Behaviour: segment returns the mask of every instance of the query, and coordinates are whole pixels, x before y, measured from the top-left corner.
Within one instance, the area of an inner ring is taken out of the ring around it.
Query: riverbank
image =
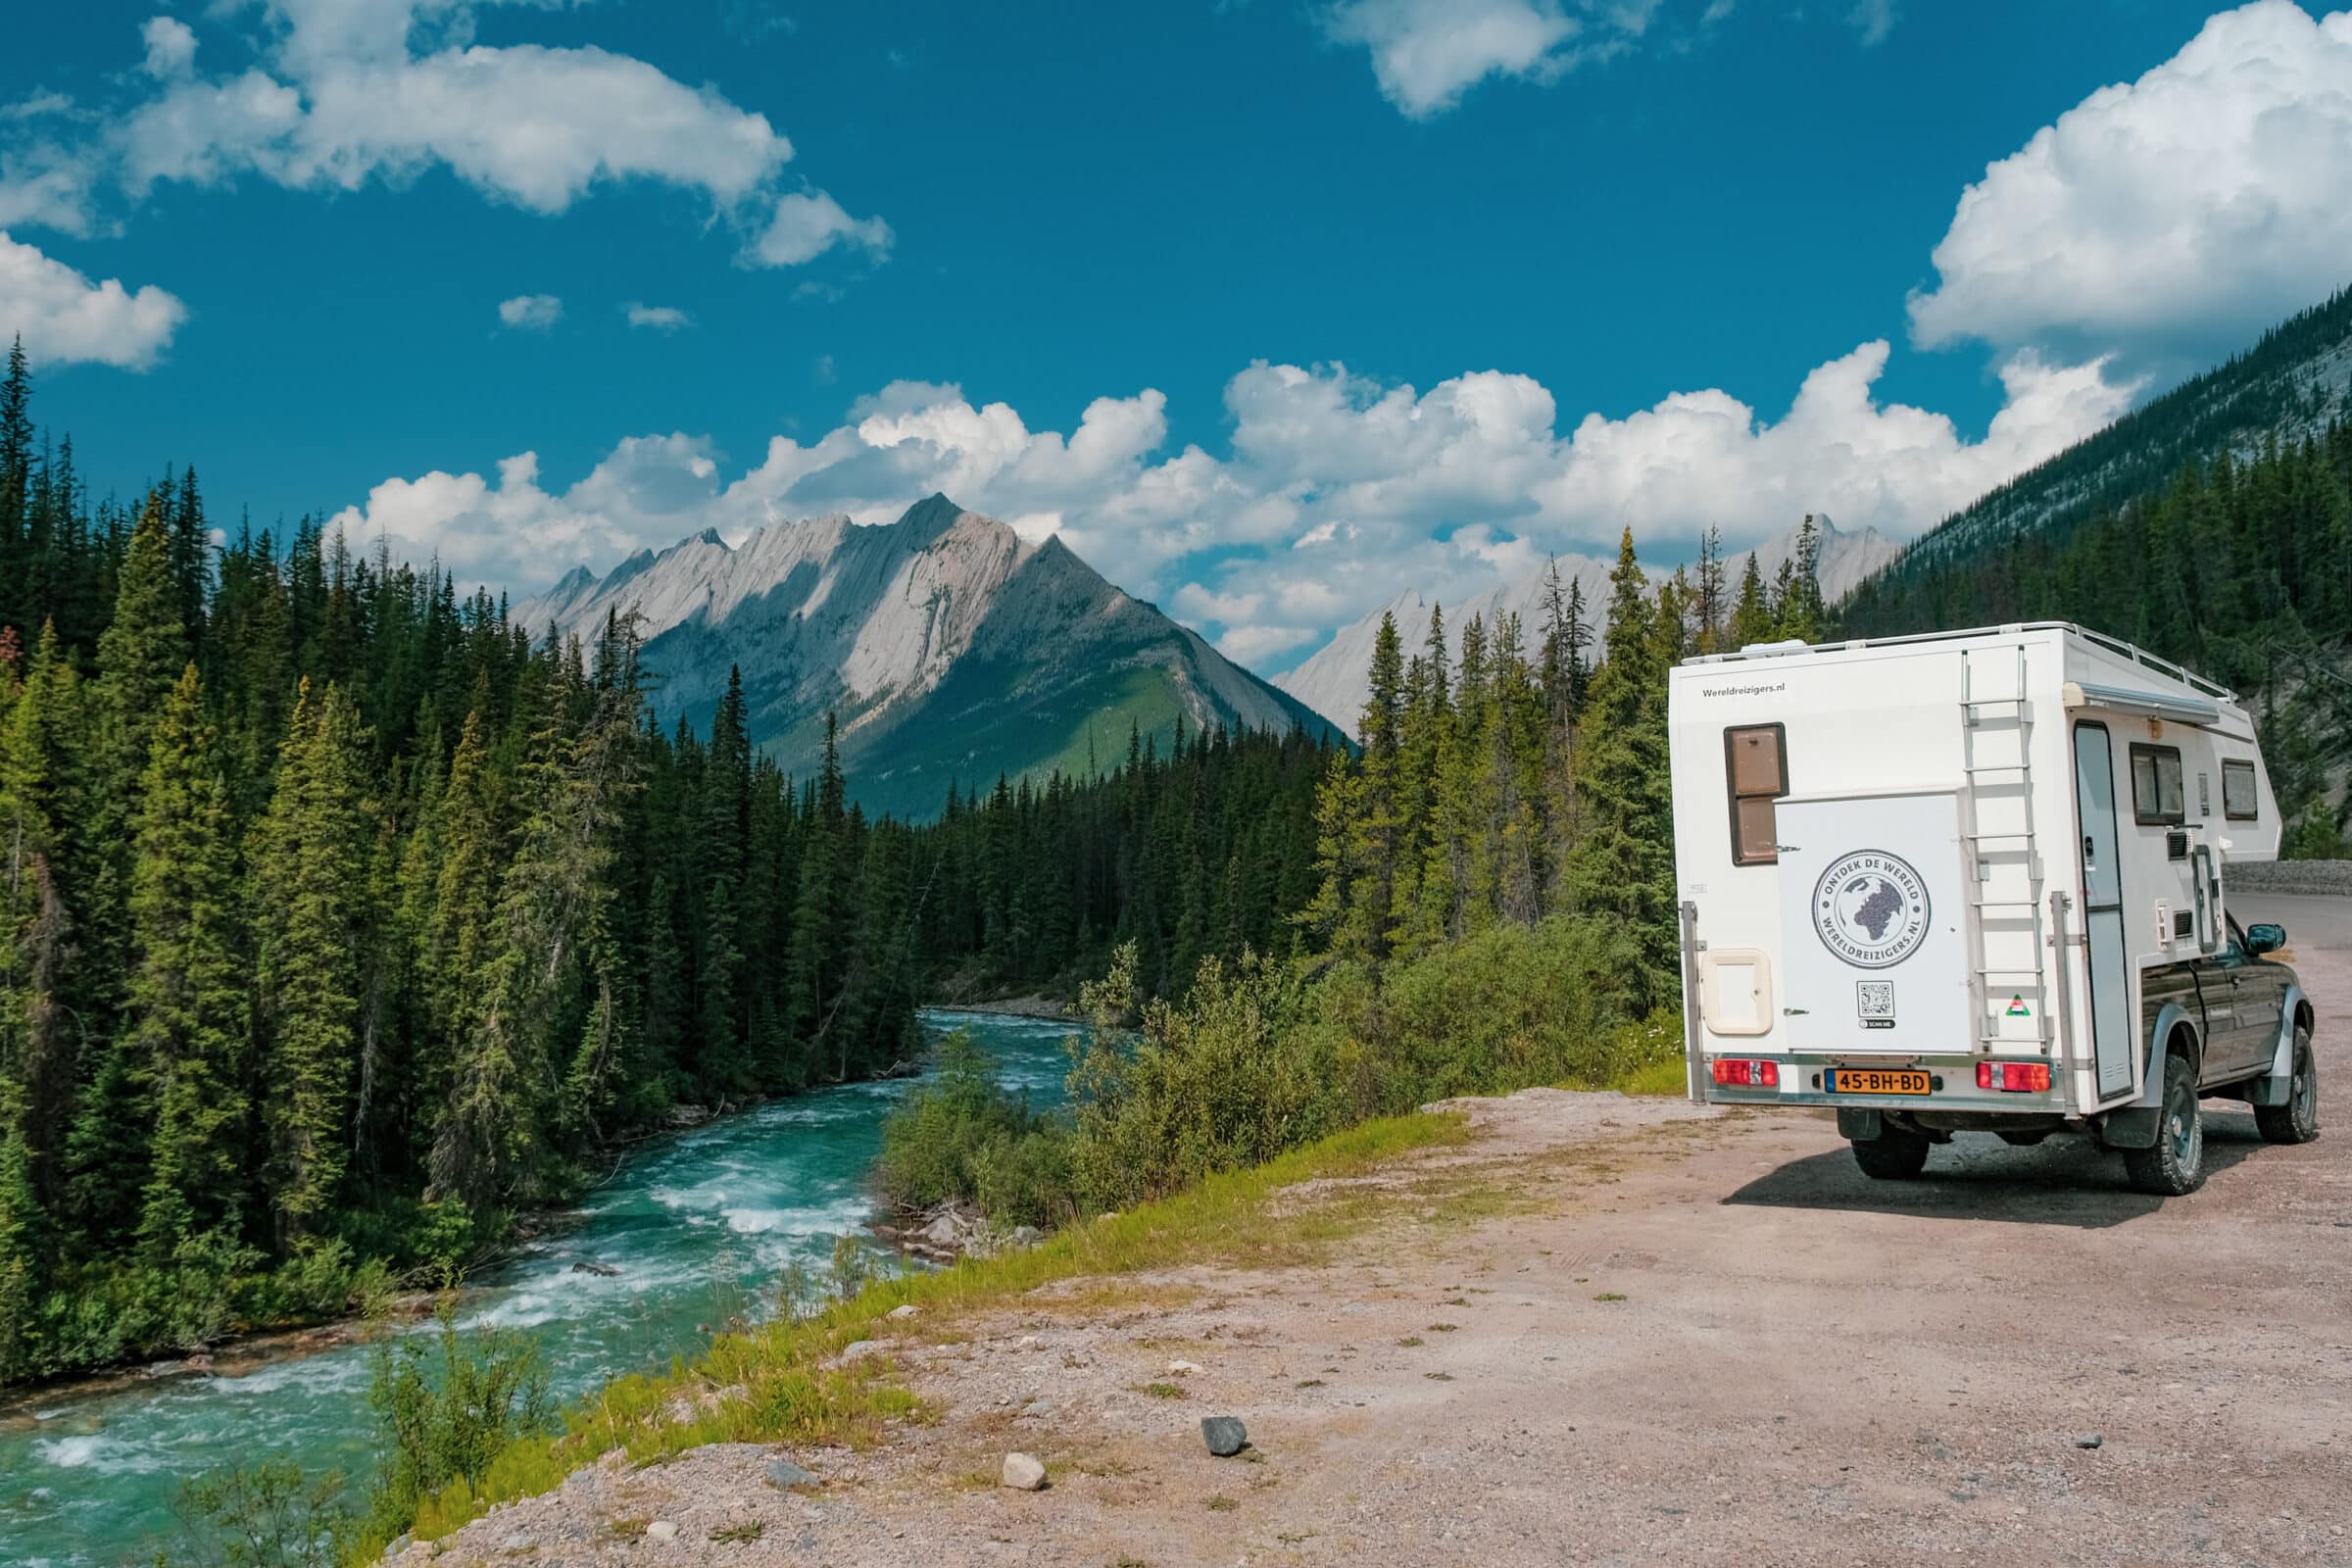
[[[930,1004],[931,1010],[1055,1021],[1077,1021],[1080,1015],[1075,1003],[1039,994],[975,1002],[940,1002]]]
[[[235,1326],[220,1336],[199,1342],[141,1348],[111,1361],[95,1362],[37,1380],[0,1386],[0,1424],[22,1408],[83,1398],[157,1378],[248,1374],[263,1367],[360,1342],[375,1319],[377,1309],[351,1310],[282,1317],[267,1324]],[[491,1274],[523,1250],[558,1240],[582,1220],[581,1203],[626,1162],[698,1131],[760,1111],[763,1107],[833,1089],[919,1076],[921,1063],[900,1060],[867,1077],[772,1096],[752,1096],[714,1105],[672,1105],[662,1123],[608,1137],[597,1149],[597,1162],[604,1173],[566,1200],[513,1215],[507,1231],[464,1266],[466,1279]],[[395,1319],[413,1319],[430,1314],[437,1293],[420,1288],[434,1265],[415,1265],[397,1279],[401,1293],[379,1310]],[[1036,1015],[1006,1006],[998,1015],[1020,1018]],[[586,1259],[575,1266],[592,1274],[605,1265]]]
[[[2073,1138],[2025,1151],[1977,1134],[1938,1150],[1923,1182],[1871,1183],[1819,1114],[1707,1110],[1677,1100],[1531,1091],[1401,1124],[1458,1134],[1303,1155],[1050,1242],[1038,1256],[956,1271],[890,1310],[878,1295],[808,1331],[801,1369],[831,1400],[780,1439],[750,1418],[778,1384],[775,1364],[716,1357],[696,1378],[632,1394],[642,1418],[597,1431],[534,1475],[533,1495],[398,1556],[400,1564],[1474,1564],[1737,1560],[1807,1565],[1956,1554],[2146,1562],[2212,1556],[2283,1565],[2342,1563],[2352,1533],[2352,1457],[2339,1449],[2352,1367],[2308,1350],[2352,1336],[2352,1255],[2315,1244],[2310,1227],[2352,1176],[2352,1147],[2262,1145],[2243,1109],[2210,1102],[2208,1187],[2161,1204],[2128,1189],[2114,1156]],[[2060,1322],[2094,1322],[2121,1298],[2134,1302],[2131,1337],[1985,1333],[2022,1299]],[[1249,1446],[1221,1459],[1203,1446],[1202,1418],[1243,1420]],[[1042,1491],[1000,1484],[1014,1453],[1043,1462]],[[2324,1071],[2352,1062],[2329,1041]]]
[[[572,1399],[631,1374],[692,1360],[708,1350],[714,1327],[770,1313],[782,1278],[828,1279],[838,1240],[862,1236],[874,1211],[868,1179],[884,1117],[910,1086],[906,1079],[816,1089],[631,1146],[614,1171],[555,1225],[468,1283],[461,1323],[526,1330],[539,1340],[558,1396]],[[376,1461],[368,1347],[357,1340],[297,1340],[217,1349],[209,1375],[145,1379],[139,1367],[101,1382],[43,1386],[0,1436],[0,1563],[46,1562],[53,1568],[112,1568],[177,1544],[172,1499],[182,1482],[220,1467],[287,1459],[315,1477],[334,1469],[364,1488]],[[1062,1026],[1010,1018],[934,1020],[933,1030],[968,1022],[997,1064],[1004,1084],[1043,1106],[1056,1103],[1067,1069]]]

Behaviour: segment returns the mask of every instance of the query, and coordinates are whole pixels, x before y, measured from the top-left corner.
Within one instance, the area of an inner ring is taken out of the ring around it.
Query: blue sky
[[[516,589],[686,533],[840,509],[876,521],[933,487],[1075,549],[1261,667],[1279,669],[1403,586],[1460,592],[1626,525],[1667,557],[1712,520],[1745,543],[1813,511],[1903,535],[2350,279],[2352,23],[2272,0],[2230,14],[2152,0],[1769,5],[1762,0],[1174,0],[1152,6],[273,0],[209,6],[85,3],[15,9],[0,70],[0,330],[24,330],[39,367],[39,414],[118,491],[193,459],[217,511],[327,514]]]

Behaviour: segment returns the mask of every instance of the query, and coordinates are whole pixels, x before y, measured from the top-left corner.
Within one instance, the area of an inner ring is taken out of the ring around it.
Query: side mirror
[[[2278,951],[2286,946],[2287,936],[2283,926],[2276,923],[2258,923],[2246,928],[2246,945],[2251,955],[2260,956]]]

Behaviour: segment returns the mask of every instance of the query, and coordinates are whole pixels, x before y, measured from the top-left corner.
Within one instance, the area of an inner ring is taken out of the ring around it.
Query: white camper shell
[[[2274,1107],[2300,1094],[2311,1013],[2287,967],[2262,958],[2284,935],[2261,926],[2249,940],[2227,915],[2230,864],[2277,858],[2281,826],[2250,716],[2230,691],[2123,642],[2063,623],[2031,624],[1834,645],[1772,644],[1685,662],[1670,676],[1671,762],[1690,1092],[1698,1101],[1832,1106],[1872,1175],[1915,1175],[1930,1144],[1975,1128],[2029,1143],[2059,1129],[2092,1132],[2114,1148],[2147,1151],[2180,1126],[2167,1093],[2169,1056],[2189,1057],[2188,1131],[2198,1096],[2226,1094]]]

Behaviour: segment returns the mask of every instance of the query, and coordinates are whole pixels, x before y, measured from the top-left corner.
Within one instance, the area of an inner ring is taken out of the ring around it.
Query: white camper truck
[[[2288,966],[2266,956],[2285,943],[2278,926],[2239,927],[2226,905],[2230,863],[2276,858],[2281,825],[2249,715],[2229,691],[2125,643],[2067,624],[2036,623],[1825,646],[1775,644],[1685,662],[1670,676],[1671,758],[1690,1092],[1699,1102],[1833,1107],[1862,1168],[1876,1178],[1919,1175],[1934,1145],[1972,1129],[2029,1145],[2060,1130],[2087,1134],[2122,1152],[2136,1185],[2169,1195],[2191,1191],[2202,1178],[2201,1097],[2247,1100],[2272,1142],[2307,1142],[2318,1128],[2310,1006]]]

